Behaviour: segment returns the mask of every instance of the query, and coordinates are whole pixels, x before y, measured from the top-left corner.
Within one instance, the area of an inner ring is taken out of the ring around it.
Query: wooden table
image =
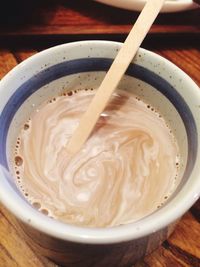
[[[56,1],[52,0],[44,1],[16,1],[17,4],[13,6],[13,10],[9,8],[10,18],[5,7],[0,17],[0,79],[18,63],[42,49],[61,43],[78,40],[93,39],[102,39],[123,41],[138,13],[116,9],[99,4],[92,1],[80,0],[72,1],[58,0]],[[192,77],[199,86],[200,83],[200,9],[179,14],[163,14],[159,16],[142,46],[158,53],[172,61]],[[134,266],[138,267],[177,267],[181,266],[200,267],[200,200],[183,217],[177,226],[175,231],[169,239],[163,243],[161,247]],[[35,254],[29,246],[23,239],[14,217],[0,204],[0,267],[55,267],[57,266],[44,258]],[[15,18],[16,13],[20,16]]]

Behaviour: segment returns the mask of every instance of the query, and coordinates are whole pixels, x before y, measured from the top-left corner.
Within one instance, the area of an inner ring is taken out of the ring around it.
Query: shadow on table
[[[53,12],[49,13],[48,11],[48,18],[45,16],[44,12],[44,8],[48,8],[48,6],[50,6],[53,1],[51,0],[2,0],[1,4],[0,15],[0,28],[11,28],[22,27],[22,26],[30,24],[43,22],[48,19],[51,19],[51,15],[53,15]]]

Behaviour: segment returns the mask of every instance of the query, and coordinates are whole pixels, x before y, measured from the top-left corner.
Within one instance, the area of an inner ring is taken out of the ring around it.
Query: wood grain
[[[0,17],[1,22],[0,31],[0,36],[6,37],[11,36],[15,36],[17,39],[20,36],[28,36],[67,35],[84,35],[88,34],[92,35],[105,34],[126,34],[130,31],[131,27],[138,16],[137,12],[122,10],[104,5],[91,0],[67,0],[50,0],[36,1],[30,0],[27,5],[26,1],[18,0],[18,5],[10,5],[6,6]],[[160,14],[149,34],[168,34],[170,33],[175,35],[178,33],[191,35],[191,33],[196,34],[200,33],[200,22],[199,18],[200,14],[200,9],[197,10],[172,14]],[[13,14],[19,14],[14,16]]]
[[[14,56],[10,51],[6,50],[1,50],[0,53],[0,79],[8,72],[14,67],[18,64],[17,63],[16,60]]]
[[[146,263],[150,266],[183,266],[200,267],[200,259],[199,234],[200,226],[198,222],[194,219],[190,212],[186,213],[178,224],[175,231],[168,240],[164,242],[162,246],[153,253],[145,258],[144,261]]]

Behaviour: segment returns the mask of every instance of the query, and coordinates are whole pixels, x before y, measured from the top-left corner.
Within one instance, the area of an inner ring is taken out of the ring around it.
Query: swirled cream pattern
[[[177,162],[178,148],[171,133],[165,122],[157,112],[151,110],[149,106],[130,93],[120,92],[115,93],[107,108],[102,114],[91,136],[78,155],[72,158],[67,154],[66,145],[69,139],[79,122],[80,117],[86,109],[94,94],[94,91],[80,91],[69,96],[60,96],[53,100],[40,106],[33,114],[27,126],[22,129],[19,136],[21,140],[17,154],[23,159],[23,163],[15,167],[28,200],[38,208],[55,218],[67,223],[95,227],[106,227],[129,223],[137,220],[153,212],[171,193],[175,188],[175,178],[177,174]]]

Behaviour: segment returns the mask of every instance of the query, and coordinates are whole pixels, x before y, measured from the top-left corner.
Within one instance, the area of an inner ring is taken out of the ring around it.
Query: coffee
[[[78,154],[71,158],[66,151],[67,143],[78,124],[81,116],[88,106],[94,94],[94,90],[81,90],[67,93],[52,99],[38,107],[22,128],[17,141],[14,160],[16,183],[29,202],[37,209],[47,215],[64,222],[77,225],[95,227],[107,227],[130,223],[138,220],[150,214],[160,207],[174,191],[177,185],[177,181],[179,158],[179,150],[174,137],[162,116],[152,107],[131,93],[123,91],[116,91],[106,109],[102,114],[89,139]]]

